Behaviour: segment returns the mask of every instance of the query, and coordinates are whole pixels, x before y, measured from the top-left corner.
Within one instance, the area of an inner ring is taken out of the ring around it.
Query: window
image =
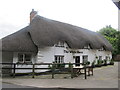
[[[105,57],[106,60],[110,60],[110,57],[108,56]]]
[[[31,62],[31,54],[23,54],[19,53],[18,56],[18,62],[22,62],[23,63],[27,62]]]
[[[19,62],[23,62],[23,59],[24,55],[22,54],[18,54],[18,60]]]
[[[83,57],[82,55],[83,63],[84,63],[88,61],[88,55],[84,55]]]
[[[91,49],[90,45],[86,45],[85,47],[84,45],[84,49]]]
[[[55,56],[55,63],[64,63],[64,56]]]
[[[54,45],[57,47],[64,47],[64,43],[65,42],[61,41],[56,44]]]
[[[99,60],[102,60],[102,56],[99,56]]]
[[[103,47],[98,50],[100,51],[104,51],[106,49]]]
[[[31,60],[31,54],[25,54],[25,60],[26,62],[30,62]]]

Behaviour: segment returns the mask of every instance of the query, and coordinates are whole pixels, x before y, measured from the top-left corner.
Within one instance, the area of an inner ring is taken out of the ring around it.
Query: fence
[[[61,64],[57,63],[43,63],[29,64],[26,65],[32,65],[32,68],[19,68],[15,66],[19,65],[23,64],[21,65],[25,65],[27,64],[20,63],[0,63],[1,64],[2,64],[2,70],[6,69],[10,69],[12,71],[12,75],[14,79],[17,73],[16,72],[17,69],[19,69],[23,70],[28,69],[32,70],[32,78],[35,78],[35,74],[36,74],[35,70],[51,70],[52,79],[53,77],[54,79],[54,75],[59,73],[54,72],[57,70],[62,70],[66,69],[67,70],[66,73],[71,74],[71,78],[75,78],[73,77],[80,75],[81,73],[81,69],[82,70],[85,72],[81,74],[85,74],[84,75],[85,79],[87,79],[87,71],[89,76],[91,71],[92,75],[93,75],[93,68],[91,66],[87,66],[85,63],[83,66],[83,63],[65,63]],[[48,65],[48,67],[47,68],[39,67],[41,68],[36,68],[36,65]],[[73,65],[75,65],[78,64],[84,67],[81,68],[79,67],[74,68]],[[5,65],[11,65],[11,67],[3,67]],[[68,67],[65,66],[68,65]]]

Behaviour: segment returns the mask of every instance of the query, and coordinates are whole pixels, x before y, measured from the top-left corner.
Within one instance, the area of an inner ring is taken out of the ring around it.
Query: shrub
[[[105,58],[104,63],[105,67],[107,64],[107,60]]]
[[[102,64],[105,62],[102,60],[101,63]]]
[[[114,65],[114,62],[112,58],[110,61],[110,65]]]
[[[73,67],[73,66],[70,61],[68,65],[69,68]]]
[[[52,68],[52,67],[49,63],[48,68]]]
[[[89,65],[90,63],[90,61],[86,61],[86,65]]]
[[[52,68],[60,69],[61,68],[65,68],[65,64],[63,63],[57,63],[53,62]]]
[[[61,64],[56,64],[56,68],[60,69],[61,68],[65,68],[65,64],[63,63],[59,63]]]
[[[97,60],[97,65],[96,66],[100,67],[102,64],[102,60]]]

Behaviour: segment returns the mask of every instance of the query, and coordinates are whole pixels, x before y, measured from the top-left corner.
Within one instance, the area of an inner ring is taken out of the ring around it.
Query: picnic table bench
[[[73,67],[73,70],[74,76],[78,76],[82,74],[86,74],[88,76],[93,75],[93,67],[91,66],[86,66],[86,71],[84,66],[79,66],[77,67]]]

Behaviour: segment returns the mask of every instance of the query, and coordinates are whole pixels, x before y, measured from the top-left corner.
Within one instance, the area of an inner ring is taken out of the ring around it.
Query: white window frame
[[[104,47],[102,47],[97,51],[105,51]]]
[[[18,53],[18,62],[22,63],[33,62],[31,61],[32,55],[33,54],[27,53]],[[28,61],[26,61],[26,55],[30,55],[30,60]],[[22,61],[20,61],[19,56],[20,55],[22,55]]]
[[[64,47],[64,42],[63,41],[59,41],[59,42],[55,44],[55,47]]]
[[[91,49],[90,45],[86,45],[86,47],[85,45],[83,49]]]
[[[64,56],[62,55],[56,55],[54,56],[55,60],[55,63],[64,63]]]
[[[98,60],[102,60],[102,56],[99,56]]]
[[[88,61],[88,55],[84,55],[83,54],[82,59],[82,63],[84,63]],[[87,57],[87,59],[84,59],[83,57]]]

